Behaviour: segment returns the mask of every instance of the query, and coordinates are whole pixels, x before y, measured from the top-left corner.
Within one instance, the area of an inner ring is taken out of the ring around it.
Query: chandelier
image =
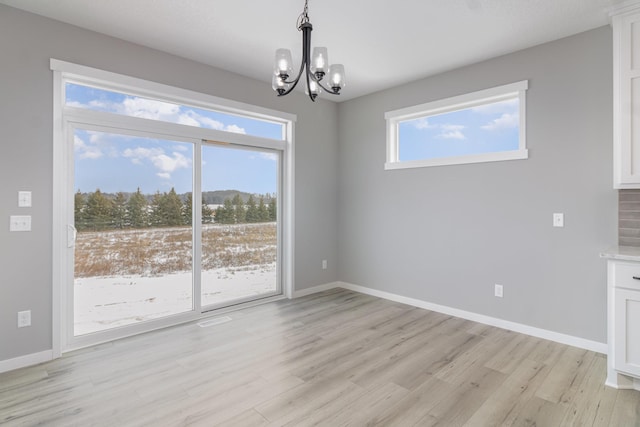
[[[292,80],[288,80],[293,72],[291,51],[287,49],[276,49],[274,75],[272,81],[272,86],[279,96],[285,96],[293,90],[304,75],[307,85],[306,92],[314,103],[316,98],[323,90],[332,95],[338,95],[345,84],[345,73],[343,64],[334,64],[329,66],[327,47],[317,47],[313,49],[313,55],[310,54],[312,25],[309,21],[308,10],[308,0],[305,0],[304,10],[297,19],[297,29],[302,32],[302,60],[297,76]],[[326,75],[328,75],[326,86],[323,81]]]

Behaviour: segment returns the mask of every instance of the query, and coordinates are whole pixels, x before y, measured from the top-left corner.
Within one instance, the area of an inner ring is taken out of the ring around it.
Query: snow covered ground
[[[74,283],[75,301],[75,335],[80,335],[188,311],[192,308],[191,290],[192,286],[192,274],[187,272],[155,276],[125,275],[114,277],[93,277],[77,278]],[[246,266],[239,268],[220,268],[202,272],[202,305],[204,306],[251,296],[258,296],[276,291],[276,263],[271,264]]]

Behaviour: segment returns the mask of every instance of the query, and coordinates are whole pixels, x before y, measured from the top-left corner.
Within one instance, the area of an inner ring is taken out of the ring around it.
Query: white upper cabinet
[[[614,188],[640,188],[640,2],[626,3],[612,14],[613,37],[614,77]]]

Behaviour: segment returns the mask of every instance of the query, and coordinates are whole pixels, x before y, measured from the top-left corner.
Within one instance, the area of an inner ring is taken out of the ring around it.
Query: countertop
[[[631,261],[636,261],[640,262],[640,247],[622,246],[614,246],[600,253],[600,257],[610,259],[622,260]]]

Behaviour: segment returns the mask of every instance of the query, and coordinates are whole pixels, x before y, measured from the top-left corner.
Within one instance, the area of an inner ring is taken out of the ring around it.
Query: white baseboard
[[[342,287],[342,282],[331,282],[325,284],[319,285],[312,287],[294,291],[293,298],[297,298],[309,295],[328,290],[338,287]]]
[[[30,366],[49,361],[53,359],[53,354],[52,350],[41,351],[43,352],[34,353],[14,358],[0,361],[0,373],[6,372],[17,369]]]
[[[606,386],[622,390],[633,390],[640,391],[640,379],[627,376],[625,374],[621,374],[610,369],[605,382]]]
[[[564,344],[604,354],[608,351],[607,344],[543,329],[502,319],[458,309],[425,301],[394,294],[344,282],[335,282],[306,289],[296,292],[295,297],[303,296],[337,287],[413,306],[489,325]]]

